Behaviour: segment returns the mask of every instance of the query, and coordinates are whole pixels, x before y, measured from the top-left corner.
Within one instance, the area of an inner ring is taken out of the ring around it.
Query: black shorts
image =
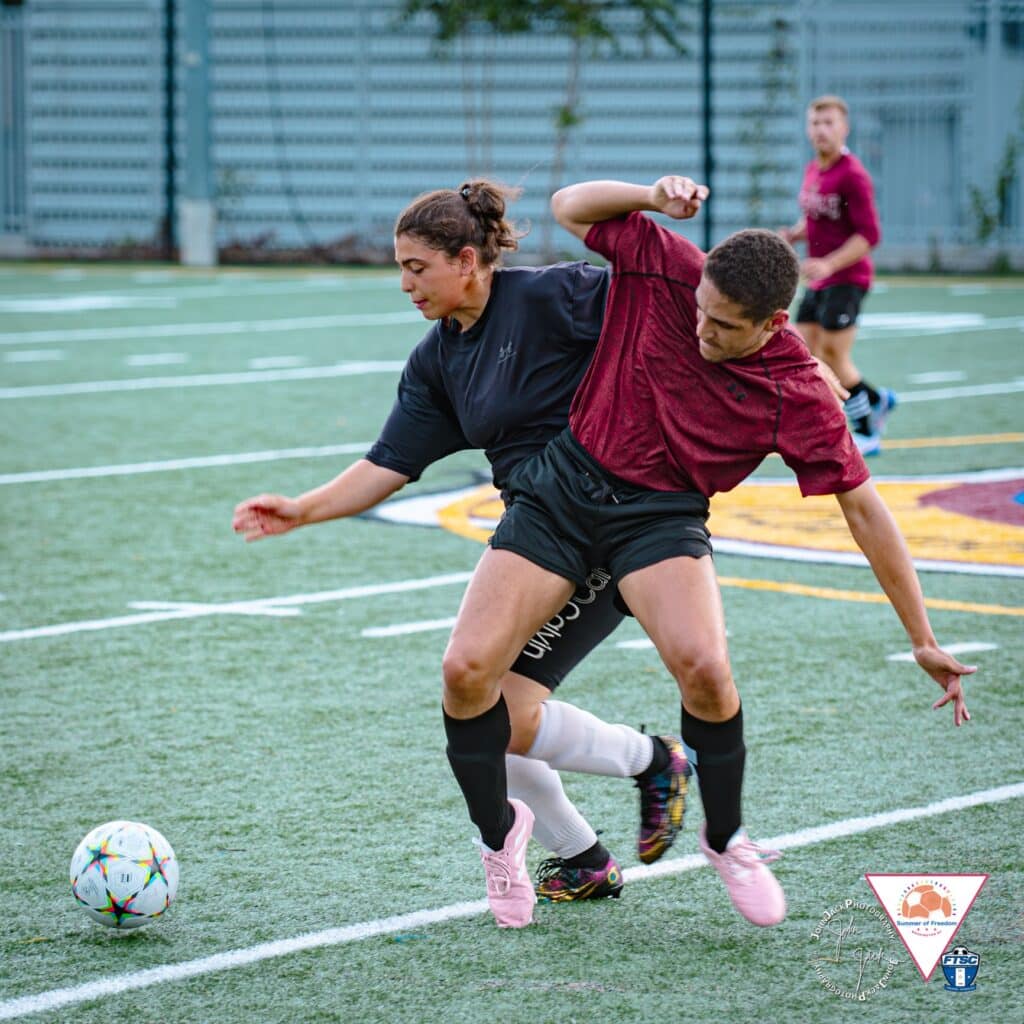
[[[510,669],[554,691],[570,671],[620,624],[624,616],[615,605],[616,591],[609,573],[603,569],[593,569],[568,604],[533,636]]]
[[[493,548],[513,551],[545,569],[583,586],[592,566],[605,566],[616,583],[631,572],[677,556],[701,557],[712,552],[707,526],[708,498],[697,492],[661,492],[637,487],[615,477],[601,467],[566,429],[549,443],[544,450],[514,468],[507,485],[510,504],[489,542]]]
[[[816,323],[826,330],[835,331],[842,330],[854,325],[867,290],[858,286],[840,284],[818,290],[806,289],[796,314],[796,323]]]

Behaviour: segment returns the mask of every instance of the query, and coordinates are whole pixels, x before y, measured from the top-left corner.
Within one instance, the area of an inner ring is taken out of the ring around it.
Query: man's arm
[[[825,278],[859,261],[871,251],[872,245],[863,235],[853,234],[838,248],[824,257],[805,259],[801,265],[801,272],[805,278],[812,281]]]
[[[910,639],[916,661],[944,690],[946,694],[932,706],[936,709],[952,701],[956,726],[971,718],[966,707],[960,676],[975,673],[976,668],[963,665],[940,648],[931,629],[919,580],[904,539],[889,510],[877,493],[872,482],[869,480],[852,490],[836,496],[853,537],[867,558],[878,580],[893,606]]]
[[[676,219],[687,219],[695,216],[709,193],[708,188],[685,177],[669,175],[661,178],[652,185],[643,185],[607,180],[591,181],[568,186],[555,193],[551,200],[552,211],[558,223],[583,241],[593,224],[636,211],[660,212]]]
[[[807,235],[806,224],[806,216],[801,216],[799,220],[793,225],[778,229],[778,234],[785,240],[791,244],[806,239]]]

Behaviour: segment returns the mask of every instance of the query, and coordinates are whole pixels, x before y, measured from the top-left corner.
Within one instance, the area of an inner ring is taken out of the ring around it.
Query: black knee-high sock
[[[496,704],[482,715],[469,719],[455,719],[444,713],[448,760],[466,801],[470,817],[479,830],[483,842],[492,850],[500,850],[514,822],[514,813],[508,802],[505,754],[512,733],[507,705],[502,695]]]
[[[707,842],[718,853],[724,852],[727,842],[741,825],[741,799],[745,757],[743,734],[742,707],[730,721],[714,723],[697,718],[681,708],[681,732],[683,740],[696,752],[696,766],[705,813]]]
[[[844,404],[847,415],[853,425],[855,430],[863,434],[871,434],[871,407],[879,405],[880,395],[869,383],[862,379],[849,388],[850,396]]]

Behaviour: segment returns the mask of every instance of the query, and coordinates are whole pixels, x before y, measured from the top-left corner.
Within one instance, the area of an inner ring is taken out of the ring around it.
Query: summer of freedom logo
[[[866,880],[924,980],[929,981],[943,953],[955,937],[987,879],[988,874],[898,874],[876,873],[864,875]]]

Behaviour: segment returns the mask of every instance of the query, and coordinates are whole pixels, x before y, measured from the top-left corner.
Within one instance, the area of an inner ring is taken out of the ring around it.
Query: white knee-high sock
[[[653,739],[626,725],[606,723],[595,716],[570,704],[550,700],[541,704],[541,723],[527,757],[547,762],[553,769],[617,777],[633,777],[649,767],[653,757]]]
[[[565,793],[558,773],[543,762],[514,755],[506,755],[508,794],[525,802],[535,814],[533,837],[554,855],[566,859],[573,857],[587,850],[597,842],[596,833]]]

